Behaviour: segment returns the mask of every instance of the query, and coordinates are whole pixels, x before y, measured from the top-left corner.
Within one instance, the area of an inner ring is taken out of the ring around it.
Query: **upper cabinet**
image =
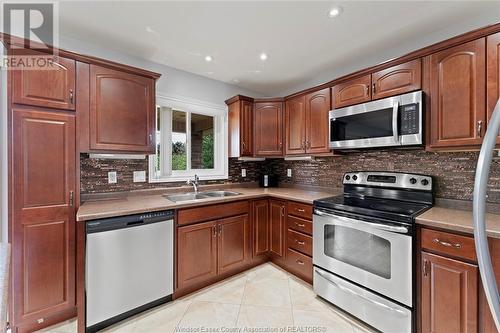
[[[339,108],[351,105],[365,102],[370,101],[371,97],[371,92],[370,88],[371,82],[371,75],[366,75],[335,85],[332,89],[332,91],[334,98],[333,104],[334,108]]]
[[[305,108],[306,120],[305,124],[306,128],[306,154],[329,153],[329,133],[328,122],[329,112],[331,108],[330,93],[330,89],[327,88],[322,90],[317,91],[307,94],[305,98]]]
[[[90,145],[90,150],[118,151],[151,153],[155,151],[155,80],[150,78],[95,65],[90,65],[90,99],[89,103]]]
[[[52,69],[38,70],[29,69],[25,70],[12,70],[12,99],[13,103],[66,110],[75,110],[75,102],[76,98],[75,93],[75,60],[57,56],[53,64]],[[22,56],[29,52],[34,55],[43,54],[35,51],[28,51],[23,49]],[[17,55],[14,51],[13,55]]]
[[[229,152],[228,150],[229,157],[252,156],[254,155],[254,143],[253,134],[254,124],[253,99],[245,96],[238,95],[226,101],[228,108]]]
[[[425,64],[428,75],[429,87],[427,93],[430,100],[430,124],[430,138],[429,147],[434,148],[457,148],[481,144],[485,129],[486,114],[485,91],[486,86],[485,75],[485,39],[482,38],[437,52],[427,57]]]
[[[487,37],[487,115],[488,121],[492,114],[494,109],[497,102],[500,97],[500,32],[495,34]],[[500,143],[500,138],[497,139],[497,143]]]
[[[334,109],[382,98],[401,94],[421,89],[421,60],[417,59],[405,63],[387,68],[376,72],[352,79],[336,85],[332,88],[333,94],[333,103]]]
[[[257,102],[254,104],[255,120],[255,156],[283,156],[283,109],[281,101],[275,101],[273,102],[265,101],[263,102]]]
[[[376,72],[371,75],[372,85],[372,99],[377,99],[401,94],[421,89],[421,59],[417,59],[415,60],[398,65]]]
[[[305,132],[305,125],[306,117],[305,106],[306,102],[304,94],[287,100],[285,103],[285,121],[286,143],[286,147],[285,151],[286,155],[303,154],[305,153],[305,143],[306,139]]]
[[[315,154],[329,152],[328,139],[328,115],[330,108],[330,91],[327,87],[326,89],[315,91],[308,94],[295,97],[287,100],[285,106],[286,155]]]

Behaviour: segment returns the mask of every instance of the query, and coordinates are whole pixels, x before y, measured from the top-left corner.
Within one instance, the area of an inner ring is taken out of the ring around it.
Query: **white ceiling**
[[[335,78],[328,75],[343,74],[360,64],[367,65],[386,59],[382,56],[396,56],[420,47],[431,41],[436,41],[448,34],[464,32],[495,20],[500,21],[500,1],[485,2],[473,1],[350,1],[346,2],[318,1],[131,1],[110,2],[105,1],[69,1],[59,3],[60,31],[65,36],[86,41],[155,62],[229,83],[270,96],[283,94],[320,78],[327,80]],[[327,17],[328,10],[335,5],[339,5],[344,9],[342,15],[334,19]],[[265,63],[259,59],[260,52],[266,52],[269,57]],[[213,61],[209,63],[204,60],[205,55],[212,55]]]

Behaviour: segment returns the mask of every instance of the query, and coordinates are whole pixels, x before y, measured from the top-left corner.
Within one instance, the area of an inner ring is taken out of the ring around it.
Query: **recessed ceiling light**
[[[342,8],[340,7],[332,7],[328,13],[328,16],[332,18],[336,17],[340,15],[342,11]]]
[[[260,56],[260,60],[264,61],[268,59],[268,57],[266,53],[261,53]]]
[[[212,56],[208,55],[206,56],[205,57],[205,61],[210,62],[213,60]]]
[[[232,81],[235,83],[240,83],[240,80],[238,79],[233,79]]]

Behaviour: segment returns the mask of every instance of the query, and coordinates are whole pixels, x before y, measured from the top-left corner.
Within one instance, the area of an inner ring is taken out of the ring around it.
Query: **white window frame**
[[[200,180],[215,180],[228,179],[228,124],[227,117],[228,111],[227,106],[214,104],[182,98],[171,97],[157,94],[156,99],[157,107],[186,112],[186,125],[187,133],[190,133],[191,120],[191,113],[206,115],[214,117],[214,169],[190,169],[191,165],[191,140],[190,135],[187,135],[186,146],[187,170],[171,170],[171,144],[165,145],[165,142],[170,142],[172,128],[171,113],[164,113],[165,116],[160,116],[161,142],[162,151],[160,165],[162,169],[159,175],[156,171],[155,164],[155,155],[149,155],[149,182],[152,183],[185,181],[195,176],[195,174],[199,176]],[[157,117],[155,117],[155,122],[157,121]]]

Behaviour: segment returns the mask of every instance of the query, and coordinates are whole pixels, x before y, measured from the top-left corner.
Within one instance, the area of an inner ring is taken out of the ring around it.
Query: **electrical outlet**
[[[287,177],[292,177],[292,169],[287,169]]]
[[[109,184],[113,184],[117,183],[117,172],[115,171],[109,171],[108,174],[108,182]]]
[[[242,177],[246,177],[246,169],[242,168],[244,169],[241,169],[241,175]]]
[[[146,172],[144,171],[134,171],[133,174],[133,182],[145,182],[146,180]]]

